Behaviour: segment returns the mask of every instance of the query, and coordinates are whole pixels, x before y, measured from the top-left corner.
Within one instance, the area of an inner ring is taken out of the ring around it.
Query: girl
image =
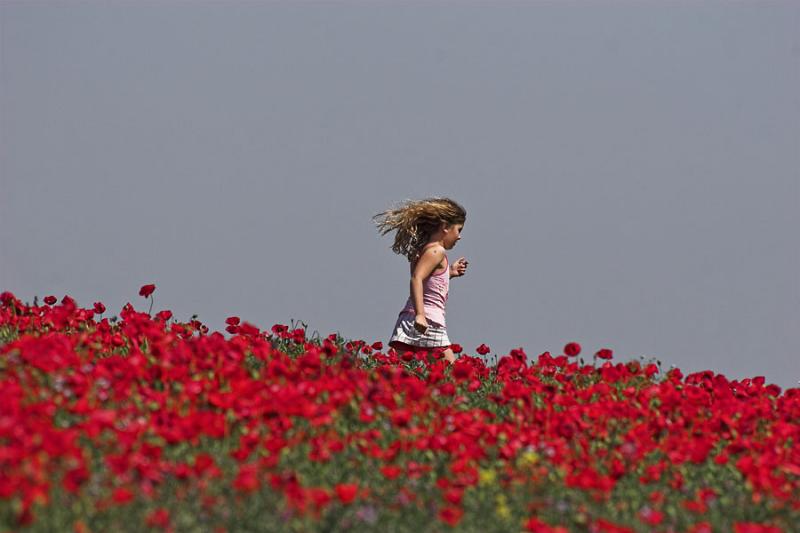
[[[445,307],[448,296],[450,278],[464,276],[468,263],[463,256],[451,265],[444,251],[453,248],[458,241],[465,222],[466,210],[452,199],[435,197],[417,201],[409,201],[397,208],[380,213],[373,217],[382,235],[396,229],[396,236],[391,250],[408,258],[411,272],[410,295],[404,307],[399,314],[389,346],[397,350],[417,352],[424,348],[445,348],[443,353],[446,360],[452,364],[456,358],[446,331],[445,316]]]

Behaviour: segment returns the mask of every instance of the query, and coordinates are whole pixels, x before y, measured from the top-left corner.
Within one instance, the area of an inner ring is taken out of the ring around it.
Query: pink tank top
[[[449,261],[445,254],[445,261],[446,265],[443,272],[437,274],[435,270],[423,283],[423,301],[424,313],[427,319],[432,322],[443,327],[446,327],[445,316],[445,308],[448,297],[449,289]],[[406,303],[399,315],[410,315],[412,319],[415,315],[415,310],[412,298],[409,296]]]

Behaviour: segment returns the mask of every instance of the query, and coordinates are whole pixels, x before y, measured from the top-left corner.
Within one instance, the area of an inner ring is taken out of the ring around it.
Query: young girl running
[[[456,358],[446,331],[445,308],[449,290],[449,278],[464,276],[468,263],[463,256],[451,265],[445,253],[454,247],[458,241],[465,222],[466,210],[452,199],[435,197],[417,201],[409,201],[397,208],[382,212],[373,217],[382,235],[397,230],[392,250],[407,257],[410,264],[410,295],[404,307],[399,314],[389,345],[396,350],[417,352],[423,349],[445,348],[443,354],[447,361],[454,362]]]

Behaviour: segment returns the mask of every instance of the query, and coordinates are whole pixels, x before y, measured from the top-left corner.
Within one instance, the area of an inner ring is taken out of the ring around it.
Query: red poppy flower
[[[388,479],[394,479],[398,477],[402,472],[400,468],[396,466],[384,466],[380,468],[380,472]]]
[[[160,527],[165,529],[169,527],[170,519],[168,511],[164,508],[160,508],[149,513],[146,519],[146,524],[151,527],[156,526]]]
[[[88,480],[90,475],[88,469],[83,465],[81,465],[68,471],[63,480],[63,485],[66,490],[71,493],[76,493],[84,483]]]
[[[639,517],[641,521],[649,525],[656,525],[660,524],[663,520],[664,516],[662,512],[652,509],[648,507],[644,507],[639,513]]]
[[[45,304],[50,305],[52,305],[56,303],[57,302],[57,298],[55,296],[49,295],[50,296],[46,296],[44,299]]]
[[[445,491],[443,496],[445,500],[454,505],[460,505],[462,501],[463,495],[464,490],[460,488],[453,488]]]
[[[452,374],[458,381],[470,378],[473,370],[471,365],[466,362],[456,362],[453,366]]]
[[[258,489],[260,485],[260,482],[258,478],[258,467],[254,464],[248,464],[241,467],[237,476],[233,484],[235,488],[243,492],[252,492]]]
[[[392,423],[396,426],[400,427],[404,427],[408,425],[410,421],[411,415],[410,411],[407,409],[398,409],[391,414],[390,418]]]
[[[351,503],[355,498],[357,494],[358,489],[358,485],[354,484],[337,484],[334,489],[338,497],[342,503],[346,505]]]
[[[154,291],[156,287],[154,284],[148,284],[142,286],[139,291],[139,295],[140,295],[146,298],[151,295]]]
[[[600,350],[595,354],[597,358],[604,359],[612,359],[613,355],[613,351],[605,348]]]
[[[564,350],[565,355],[570,356],[570,357],[579,355],[581,351],[581,345],[575,342],[571,342],[565,345]]]
[[[462,509],[455,507],[445,507],[440,511],[438,517],[444,522],[451,526],[456,526],[460,521],[464,513]]]
[[[257,336],[260,332],[259,328],[247,322],[245,322],[238,325],[238,333],[245,336]]]
[[[112,498],[115,503],[122,504],[127,503],[133,500],[134,496],[132,492],[128,489],[124,488],[116,488],[112,494]]]
[[[567,533],[567,529],[561,526],[550,526],[544,522],[541,521],[535,517],[531,517],[525,524],[525,530],[532,533]]]

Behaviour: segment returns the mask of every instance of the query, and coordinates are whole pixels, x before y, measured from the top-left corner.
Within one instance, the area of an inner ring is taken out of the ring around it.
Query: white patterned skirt
[[[390,347],[393,341],[397,341],[417,347],[428,348],[447,347],[451,345],[447,332],[445,327],[432,321],[428,320],[428,327],[425,333],[421,333],[414,327],[414,316],[407,314],[400,314],[395,325],[393,333],[389,342]]]

